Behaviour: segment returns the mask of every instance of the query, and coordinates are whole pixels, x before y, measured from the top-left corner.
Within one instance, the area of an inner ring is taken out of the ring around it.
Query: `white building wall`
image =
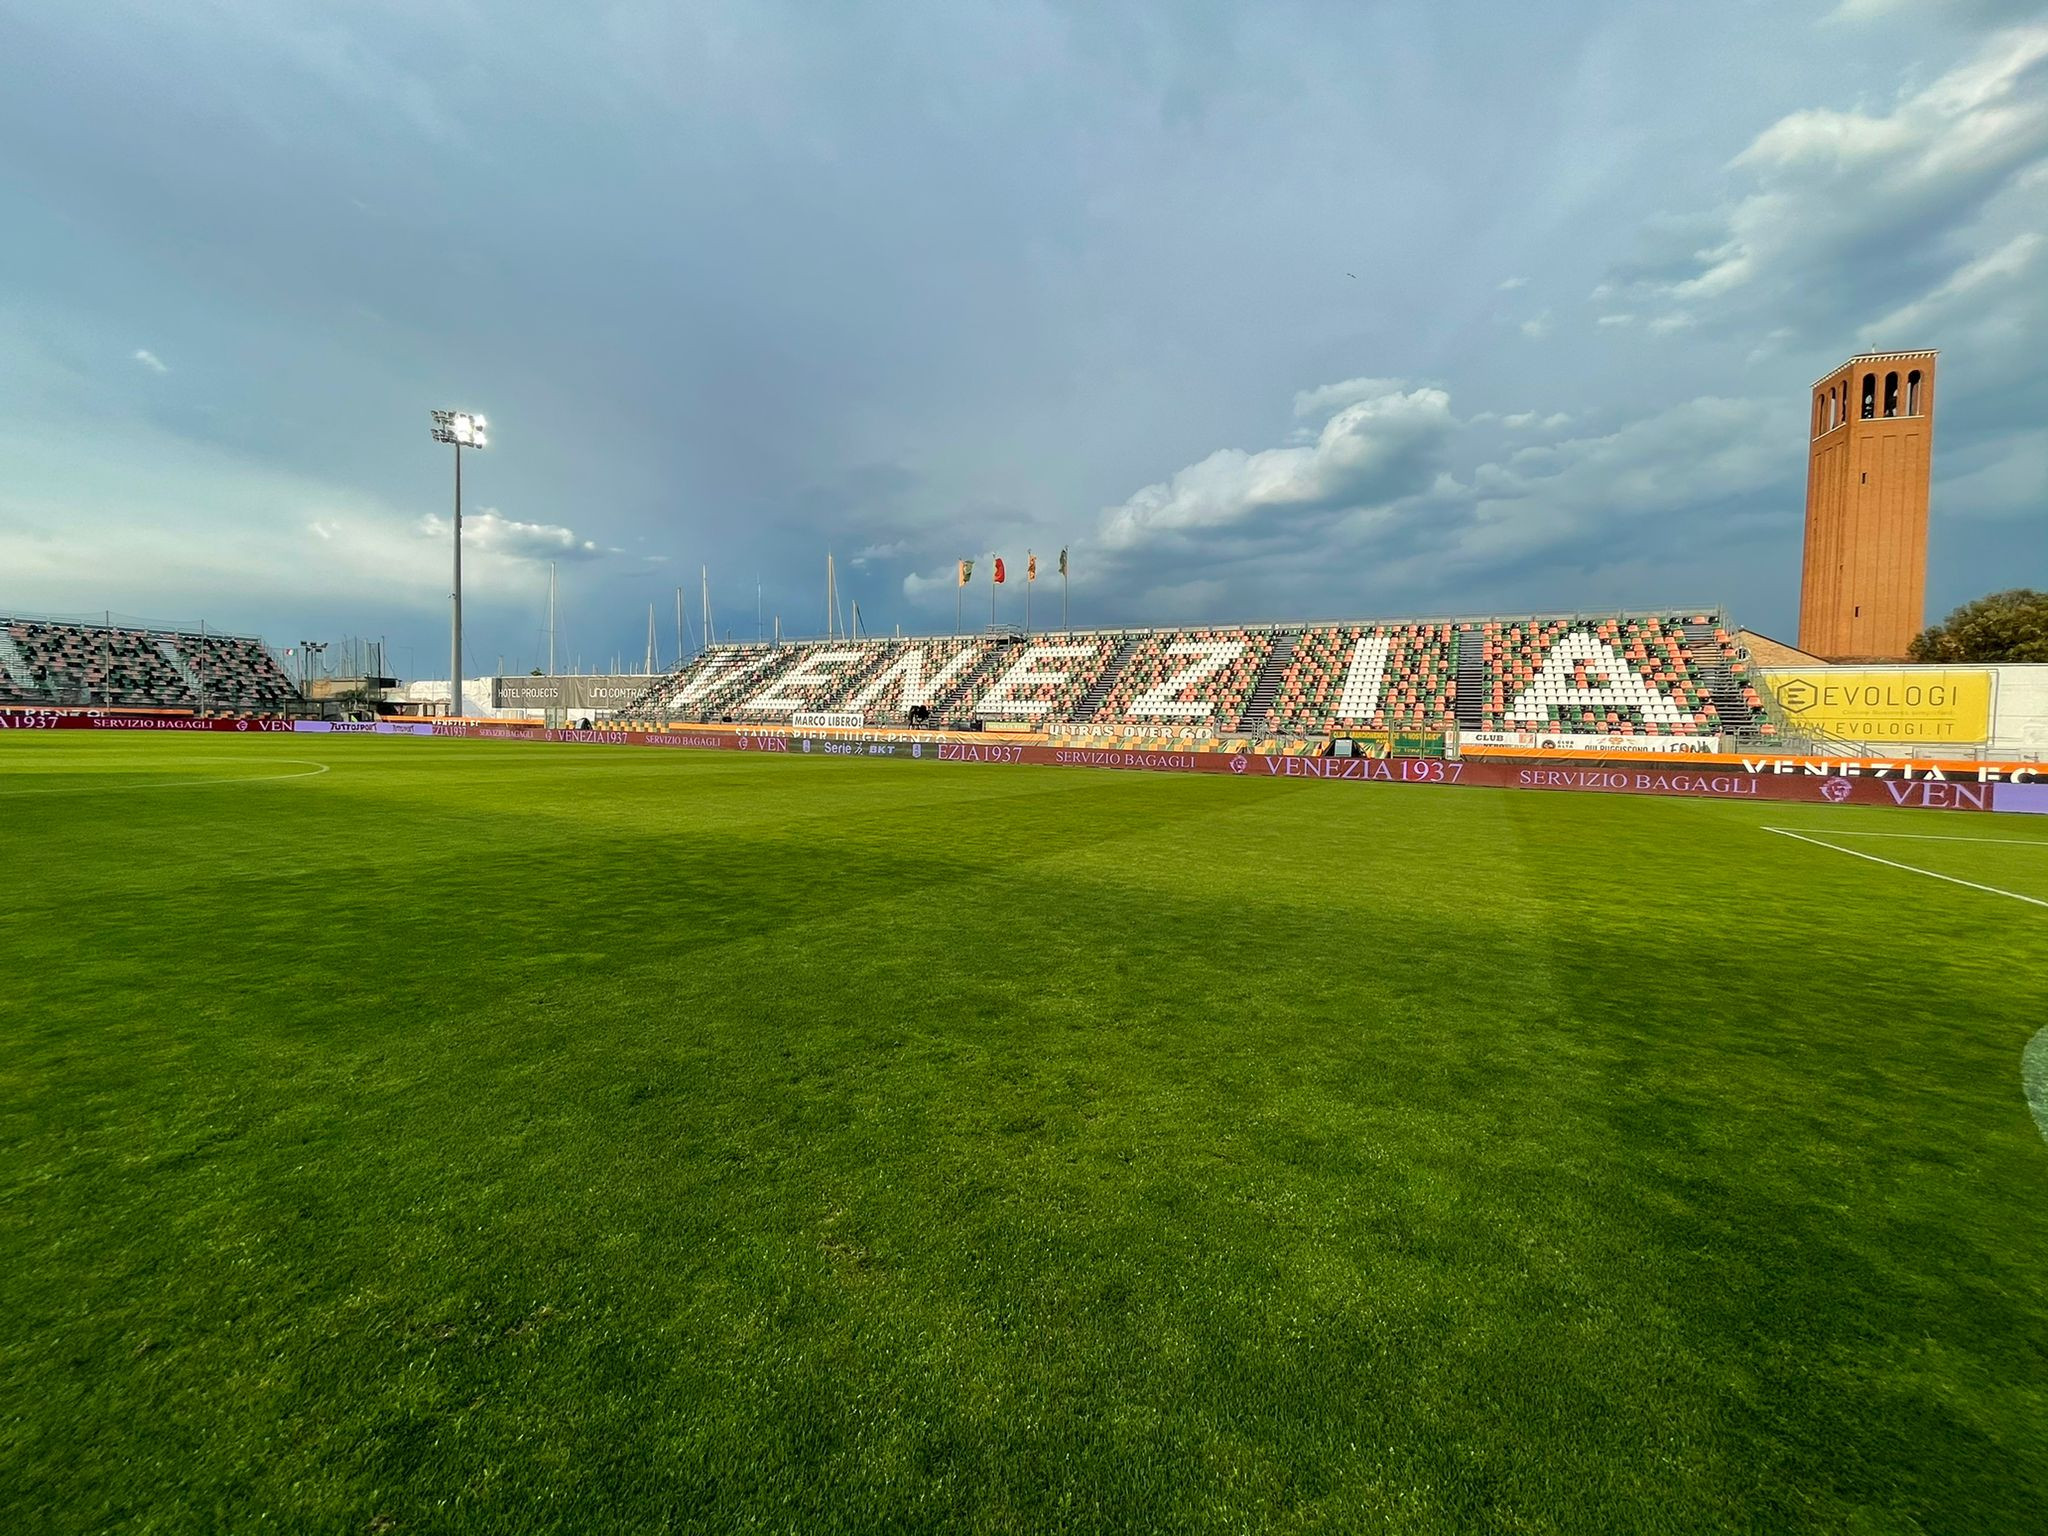
[[[2048,664],[2013,664],[1990,667],[1995,675],[1994,705],[1989,756],[2048,760]]]

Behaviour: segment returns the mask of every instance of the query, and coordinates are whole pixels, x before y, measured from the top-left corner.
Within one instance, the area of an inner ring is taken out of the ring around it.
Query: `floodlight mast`
[[[447,714],[452,719],[461,712],[462,644],[461,495],[461,452],[464,447],[481,449],[487,446],[486,421],[482,416],[464,412],[432,411],[433,424],[432,435],[436,441],[451,444],[455,450],[452,608],[450,693]]]

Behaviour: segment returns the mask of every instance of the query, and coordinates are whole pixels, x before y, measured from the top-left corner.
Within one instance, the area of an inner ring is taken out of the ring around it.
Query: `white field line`
[[[1856,850],[1840,848],[1801,833],[1782,828],[1766,827],[1761,830],[1791,838],[1832,851],[1982,892],[2002,896],[2048,909],[2048,901],[1917,867]],[[1995,841],[1988,839],[1959,839],[1963,841]]]
[[[2048,851],[2048,838],[2033,839],[1982,837],[1968,837],[1934,834],[1917,834],[1876,831],[1853,831],[1822,827],[1811,829],[1816,835],[1828,837],[1857,837],[1887,839],[1994,844],[2037,847]],[[1793,835],[1797,835],[1794,829],[1768,827],[1764,830]]]
[[[329,765],[306,759],[272,759],[272,761],[305,765],[302,772],[256,775],[233,775],[224,777],[111,785],[99,784],[17,790],[0,790],[0,798],[5,798],[85,793],[110,793],[183,787],[205,787],[286,780],[320,775],[330,771]]]

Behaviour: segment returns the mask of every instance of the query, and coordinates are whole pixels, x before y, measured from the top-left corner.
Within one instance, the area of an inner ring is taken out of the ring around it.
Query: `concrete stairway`
[[[1113,658],[1075,708],[1072,717],[1077,723],[1090,721],[1106,699],[1117,678],[1141,642],[1142,636],[1134,634],[1126,637]]]
[[[1264,731],[1282,678],[1291,662],[1299,636],[1298,632],[1288,631],[1275,636],[1272,648],[1236,725],[1239,732]]]
[[[1686,622],[1681,626],[1688,652],[1699,667],[1724,732],[1741,737],[1756,736],[1761,722],[1757,712],[1742,695],[1741,685],[1730,672],[1722,646],[1715,636],[1715,623]]]
[[[1461,629],[1454,631],[1456,651],[1456,684],[1455,715],[1460,730],[1478,730],[1483,728],[1483,702],[1488,693],[1484,658],[1482,654],[1483,638],[1477,629]]]

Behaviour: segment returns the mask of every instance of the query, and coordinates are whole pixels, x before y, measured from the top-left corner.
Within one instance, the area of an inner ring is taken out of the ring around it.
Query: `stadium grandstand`
[[[1738,638],[1721,613],[1697,610],[1380,623],[1268,625],[1159,630],[1113,630],[714,646],[668,671],[615,713],[615,719],[643,722],[728,721],[788,724],[797,715],[847,714],[875,724],[927,723],[966,730],[1001,723],[1113,729],[1196,726],[1253,736],[1332,736],[1365,732],[1441,733],[1753,740],[1782,734]]]
[[[218,633],[0,616],[0,702],[58,707],[122,708],[260,714],[290,710],[301,701],[300,691],[281,662],[259,638]]]

